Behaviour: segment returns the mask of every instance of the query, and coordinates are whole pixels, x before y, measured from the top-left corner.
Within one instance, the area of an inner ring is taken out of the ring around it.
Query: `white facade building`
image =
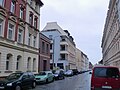
[[[102,46],[101,44],[102,50],[103,58],[102,58],[104,66],[105,65],[116,66],[120,68],[120,17],[119,19],[120,15],[120,0],[110,0],[109,5],[109,10],[108,10],[105,24],[104,29],[102,40]]]
[[[51,23],[47,23],[47,24],[43,30],[42,33],[51,39],[51,49],[50,51],[51,55],[51,59],[50,61],[51,65],[51,69],[53,69],[53,65],[55,67],[59,67],[59,68],[67,70],[70,69],[74,69],[76,68],[76,64],[75,59],[76,59],[75,54],[76,56],[76,47],[73,39],[71,35],[70,37],[70,33],[66,30],[64,30],[55,22],[49,22]]]

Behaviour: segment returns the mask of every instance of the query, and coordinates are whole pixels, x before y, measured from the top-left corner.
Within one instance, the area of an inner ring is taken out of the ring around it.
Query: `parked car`
[[[93,68],[93,70],[91,80],[91,90],[120,90],[120,80],[119,69],[117,67],[105,66],[97,66]]]
[[[68,70],[64,73],[65,75],[66,76],[73,76],[73,71],[72,70]]]
[[[35,88],[36,86],[36,82],[34,74],[30,72],[22,72],[18,73],[13,73],[9,75],[9,76],[4,79],[0,81],[0,90],[23,90],[21,89],[26,88],[30,87]]]
[[[77,75],[78,74],[78,70],[76,69],[70,69],[73,71],[73,75]]]
[[[64,79],[65,78],[64,75],[64,71],[62,70],[57,70],[54,72],[54,76],[55,80]]]
[[[81,74],[86,72],[82,70],[77,73]]]
[[[80,74],[92,71],[90,70],[82,70],[78,72]]]
[[[50,71],[42,71],[37,74],[35,74],[36,82],[39,83],[46,83],[54,81],[54,76],[52,72]]]

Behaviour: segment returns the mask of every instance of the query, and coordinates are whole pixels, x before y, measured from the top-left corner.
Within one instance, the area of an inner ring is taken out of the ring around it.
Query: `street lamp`
[[[54,55],[55,53],[54,54],[55,50],[55,40],[57,37],[61,37],[59,36],[55,36],[53,39],[53,70],[54,68]]]

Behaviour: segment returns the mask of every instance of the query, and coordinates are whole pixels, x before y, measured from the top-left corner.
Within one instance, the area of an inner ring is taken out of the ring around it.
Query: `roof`
[[[41,0],[34,0],[42,7],[44,5]]]
[[[67,35],[67,33],[56,23],[58,22],[48,22],[47,24],[42,31],[42,32],[49,31],[54,31],[52,30],[56,31],[55,30],[59,32],[60,34],[68,36]]]
[[[117,68],[119,67],[111,66],[96,66],[93,68]]]

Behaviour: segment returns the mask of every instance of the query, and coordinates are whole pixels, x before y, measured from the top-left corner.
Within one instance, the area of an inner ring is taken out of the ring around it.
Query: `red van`
[[[91,80],[91,90],[120,90],[120,73],[118,68],[117,67],[107,66],[97,66],[93,68],[93,70]]]

